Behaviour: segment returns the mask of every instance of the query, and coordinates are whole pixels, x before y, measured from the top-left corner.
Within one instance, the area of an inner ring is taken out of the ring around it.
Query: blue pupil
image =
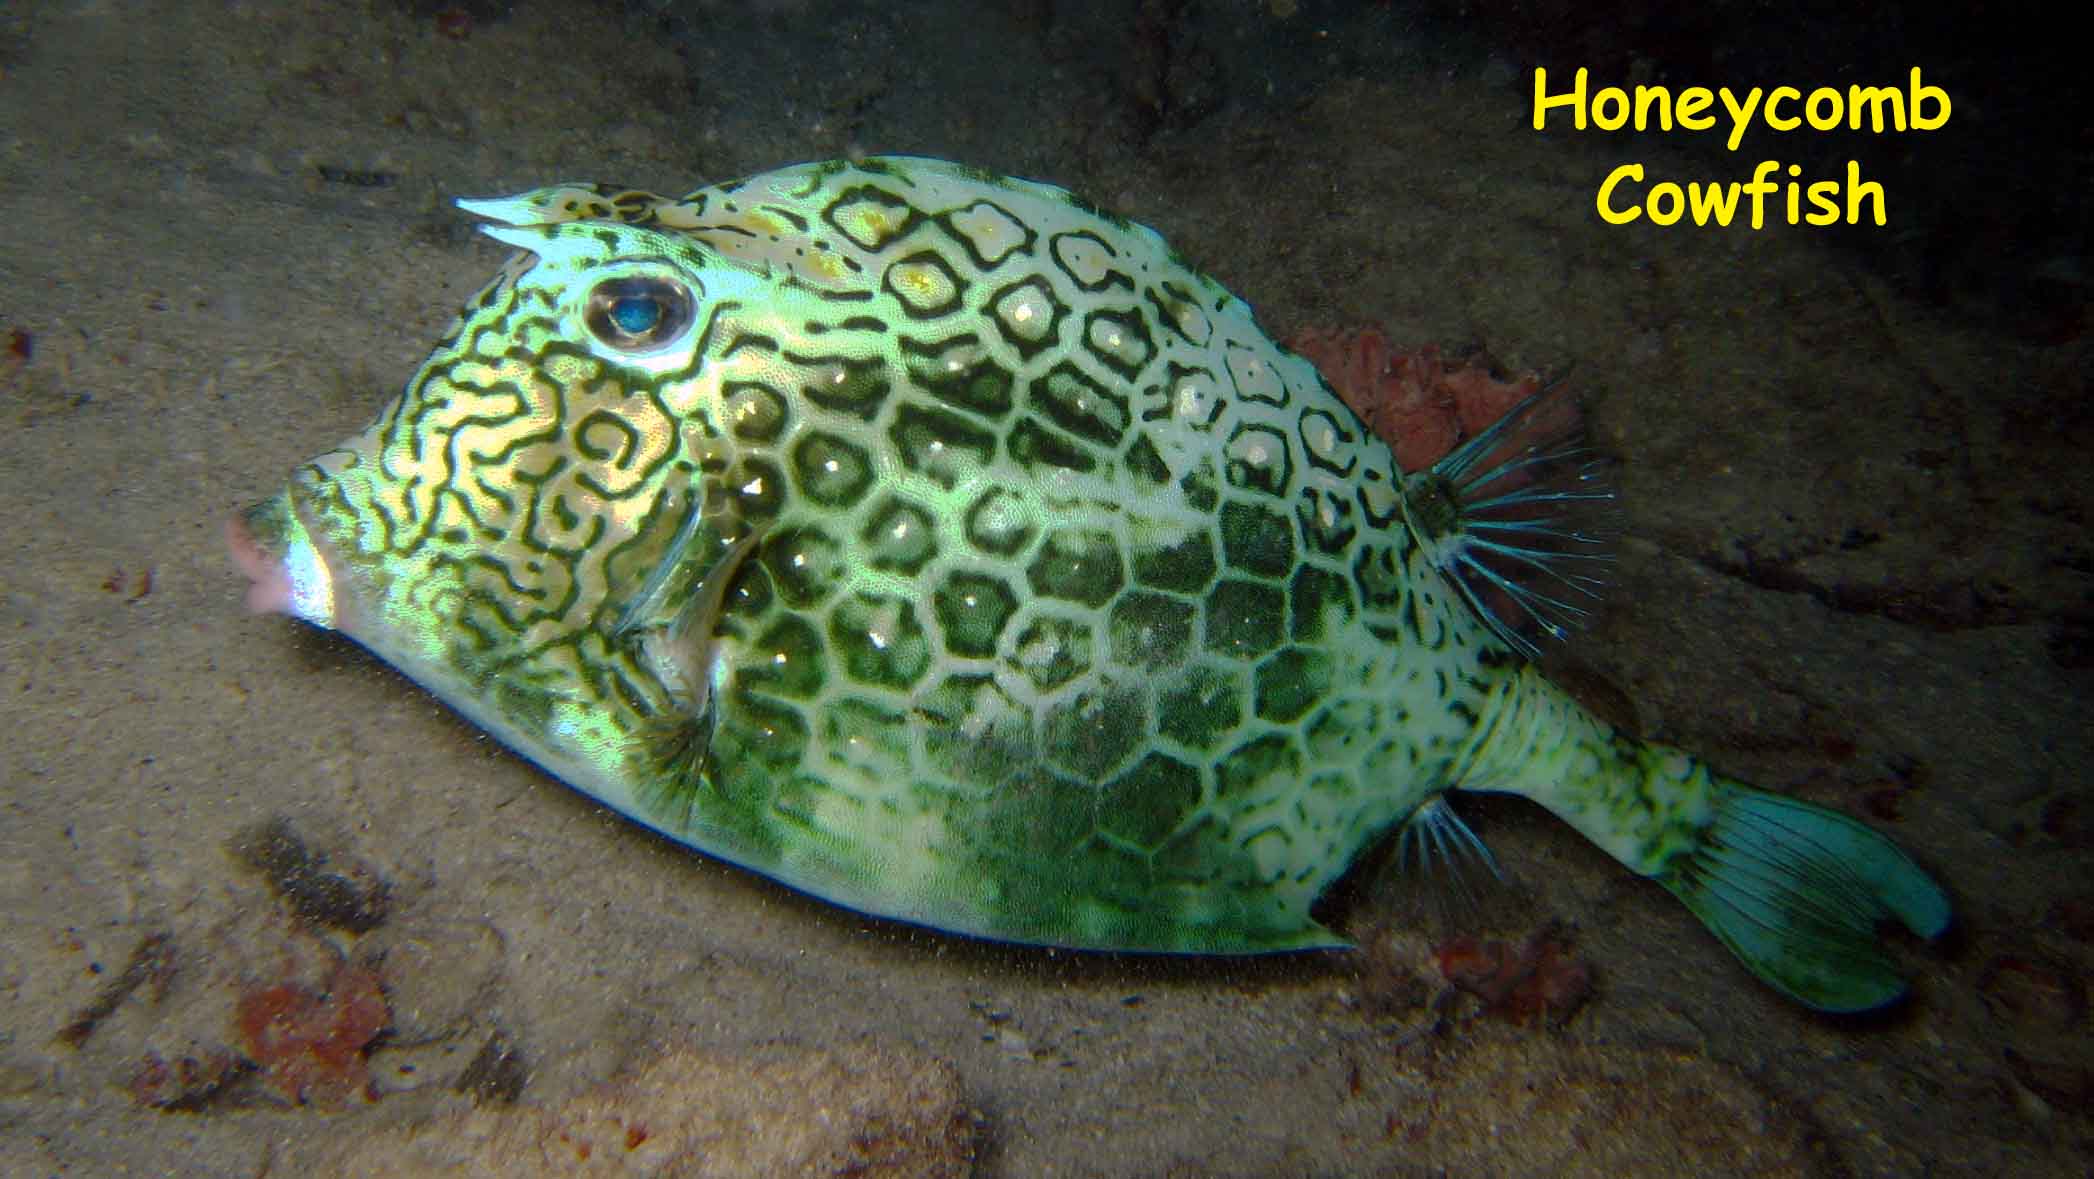
[[[610,317],[620,330],[629,335],[637,336],[646,334],[658,326],[663,318],[663,309],[659,300],[651,296],[624,296],[613,301],[609,310]]]

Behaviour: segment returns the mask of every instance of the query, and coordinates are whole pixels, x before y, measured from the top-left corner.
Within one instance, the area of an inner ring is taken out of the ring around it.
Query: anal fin
[[[1422,871],[1442,870],[1459,884],[1464,882],[1469,865],[1481,865],[1493,878],[1503,880],[1504,873],[1486,845],[1459,817],[1443,795],[1436,795],[1424,803],[1405,820],[1400,833],[1397,851],[1400,865],[1409,866],[1415,856]]]

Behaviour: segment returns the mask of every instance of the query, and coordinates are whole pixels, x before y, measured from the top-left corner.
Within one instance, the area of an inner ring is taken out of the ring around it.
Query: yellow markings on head
[[[692,202],[679,200],[665,200],[654,206],[652,211],[657,224],[664,228],[687,231],[704,227],[705,223],[699,212],[699,207]]]
[[[1025,227],[999,208],[984,201],[962,210],[951,217],[951,226],[967,238],[974,251],[989,267],[997,265],[1013,250],[1024,244],[1026,237]]]
[[[840,255],[828,252],[817,252],[796,263],[798,269],[808,277],[826,280],[832,283],[840,283],[851,273]]]
[[[951,297],[951,287],[946,275],[935,267],[913,264],[896,265],[889,273],[889,280],[913,305],[940,305]]]
[[[960,289],[957,279],[935,255],[919,255],[916,259],[900,262],[888,267],[885,273],[885,286],[914,313],[921,315],[936,314],[954,309],[958,303]]]
[[[884,240],[900,227],[901,221],[885,209],[871,206],[853,208],[851,236],[868,240]]]

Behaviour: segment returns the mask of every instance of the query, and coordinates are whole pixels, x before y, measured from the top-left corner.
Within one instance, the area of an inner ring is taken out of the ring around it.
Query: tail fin
[[[1950,923],[1950,904],[1939,886],[1888,839],[1860,823],[1823,808],[1758,790],[1714,772],[1706,763],[1674,748],[1634,740],[1591,716],[1530,666],[1522,667],[1491,706],[1459,787],[1519,793],[1538,801],[1632,870],[1656,880],[1680,899],[1748,968],[1777,990],[1815,1008],[1848,1013],[1883,1006],[1904,994],[1905,983],[1877,936],[1877,924],[1894,916],[1920,937],[1935,937]]]
[[[1673,858],[1655,879],[1677,897],[1756,975],[1778,990],[1812,1007],[1835,1012],[1861,1011],[1885,1005],[1904,994],[1906,982],[1877,939],[1877,926],[1893,915],[1919,937],[1936,937],[1950,923],[1950,904],[1939,886],[1895,845],[1863,824],[1822,807],[1726,782],[1717,788],[1714,815],[1691,852]]]

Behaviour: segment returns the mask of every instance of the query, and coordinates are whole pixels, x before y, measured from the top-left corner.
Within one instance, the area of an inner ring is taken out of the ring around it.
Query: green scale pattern
[[[388,622],[383,636],[348,629],[563,779],[679,839],[857,908],[981,935],[1076,946],[1236,952],[1332,944],[1308,905],[1374,836],[1448,786],[1510,659],[1430,569],[1403,523],[1394,462],[1304,362],[1268,340],[1243,302],[1179,260],[1153,231],[1098,212],[1061,190],[923,159],[794,167],[678,198],[573,184],[474,207],[509,225],[493,235],[526,248],[468,308],[402,397],[366,434],[307,466],[292,490],[321,534],[356,538],[351,565]],[[754,535],[711,619],[714,642],[695,684],[617,625],[664,561],[695,587],[731,539]],[[687,345],[634,361],[604,349],[580,309],[594,286],[636,274],[685,283],[695,294]],[[694,542],[675,538],[698,512]]]
[[[284,492],[249,509],[229,533],[255,604],[348,634],[565,783],[678,840],[844,906],[969,934],[1076,947],[1241,953],[1338,944],[1309,906],[1365,845],[1403,821],[1429,851],[1473,841],[1435,800],[1450,788],[1522,793],[1676,896],[1762,981],[1823,1010],[1864,1011],[1904,994],[1904,975],[1877,935],[1886,920],[1933,938],[1952,920],[1947,894],[1892,843],[1844,814],[1751,788],[1679,750],[1640,742],[1587,715],[1512,650],[1527,640],[1467,609],[1473,585],[1445,577],[1505,552],[1560,583],[1589,537],[1562,525],[1553,506],[1594,496],[1571,483],[1491,490],[1507,467],[1531,477],[1575,447],[1521,428],[1535,402],[1409,480],[1306,363],[1268,340],[1244,303],[1175,257],[1157,235],[1047,187],[936,161],[878,159],[799,166],[674,198],[585,184],[465,203],[514,254],[370,428],[298,468]]]

